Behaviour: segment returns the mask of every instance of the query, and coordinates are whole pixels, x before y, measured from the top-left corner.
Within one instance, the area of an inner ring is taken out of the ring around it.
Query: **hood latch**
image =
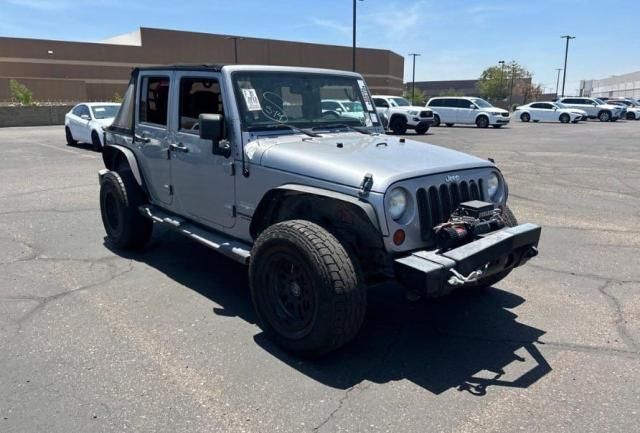
[[[366,173],[364,176],[362,181],[360,185],[360,190],[359,194],[360,196],[364,196],[368,195],[368,194],[371,189],[373,185],[373,175],[370,173]]]

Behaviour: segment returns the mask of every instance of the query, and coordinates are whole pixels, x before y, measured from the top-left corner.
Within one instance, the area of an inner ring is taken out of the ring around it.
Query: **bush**
[[[11,97],[13,101],[25,106],[35,105],[32,93],[25,85],[20,83],[14,79],[9,79],[9,86]]]
[[[122,103],[123,101],[123,97],[117,92],[116,91],[112,97],[112,101],[118,103]]]

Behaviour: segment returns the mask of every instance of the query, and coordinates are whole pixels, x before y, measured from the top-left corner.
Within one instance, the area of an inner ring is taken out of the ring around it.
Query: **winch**
[[[434,231],[436,243],[441,252],[452,249],[472,241],[484,234],[489,233],[504,228],[506,225],[502,216],[502,211],[492,203],[476,200],[461,203],[453,212],[448,221],[433,228]]]

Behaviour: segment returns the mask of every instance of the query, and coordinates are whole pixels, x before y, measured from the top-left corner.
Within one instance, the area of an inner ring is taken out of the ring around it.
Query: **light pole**
[[[501,66],[500,88],[500,95],[502,96],[504,93],[504,86],[503,82],[504,78],[504,68],[505,62],[506,61],[502,60],[498,62]]]
[[[556,68],[557,74],[556,91],[555,90],[556,99],[558,96],[559,85],[560,71],[564,70],[561,68]]]
[[[365,1],[363,0],[353,0],[353,26],[352,31],[353,35],[352,46],[352,69],[355,73],[356,69],[356,28],[357,6],[357,1]]]
[[[565,88],[566,74],[567,62],[568,54],[569,42],[571,39],[575,39],[575,37],[569,35],[565,35],[560,37],[566,39],[565,56],[564,65],[563,77],[562,92],[562,97],[566,96],[565,95]]]
[[[234,42],[234,63],[237,64],[238,64],[238,41],[240,40],[244,40],[244,38],[242,37],[232,36],[228,36],[224,38],[228,40],[232,39]]]
[[[411,100],[412,104],[414,104],[415,86],[415,65],[416,57],[421,55],[422,54],[414,53],[407,54],[413,57],[412,77],[412,89]]]
[[[514,80],[516,65],[515,60],[512,64],[511,77],[510,87],[509,100],[509,104],[508,108],[510,111],[512,103],[513,88],[514,84]]]

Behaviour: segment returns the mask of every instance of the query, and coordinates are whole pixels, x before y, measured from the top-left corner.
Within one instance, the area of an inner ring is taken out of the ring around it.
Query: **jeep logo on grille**
[[[458,175],[449,175],[444,179],[446,183],[450,183],[457,182],[460,180],[460,176]]]

